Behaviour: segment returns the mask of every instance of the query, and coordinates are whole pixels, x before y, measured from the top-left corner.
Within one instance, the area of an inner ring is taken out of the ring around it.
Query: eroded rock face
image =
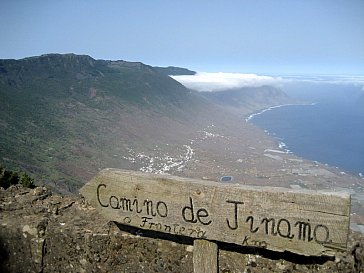
[[[192,257],[193,253],[192,240],[187,238],[171,237],[130,228],[105,221],[95,209],[87,205],[82,198],[75,197],[54,195],[46,188],[27,189],[19,186],[13,186],[6,190],[0,189],[0,272],[193,272]],[[338,253],[334,259],[307,257],[284,253],[278,253],[255,249],[250,249],[229,245],[219,244],[219,266],[220,272],[360,272],[364,270],[364,238],[361,234],[351,233],[347,253]]]

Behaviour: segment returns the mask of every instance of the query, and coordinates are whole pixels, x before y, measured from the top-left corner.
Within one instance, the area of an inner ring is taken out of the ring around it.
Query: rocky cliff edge
[[[0,187],[0,271],[5,273],[16,272],[149,272],[193,272],[192,258],[193,254],[193,241],[189,238],[170,236],[146,232],[106,221],[96,210],[87,204],[82,197],[62,196],[54,194],[44,186],[31,189],[16,185],[5,190]],[[219,244],[219,272],[364,272],[364,237],[357,233],[350,233],[347,251],[343,253],[337,253],[335,258],[321,257],[307,257],[286,253],[278,253],[256,249],[245,248],[233,245]]]

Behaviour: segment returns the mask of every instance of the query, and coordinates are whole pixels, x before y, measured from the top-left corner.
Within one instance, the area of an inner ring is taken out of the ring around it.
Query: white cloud
[[[264,85],[279,86],[282,84],[282,79],[268,76],[261,76],[254,74],[228,73],[221,72],[215,73],[199,72],[194,75],[186,75],[170,76],[181,83],[187,87],[199,91],[218,91],[236,88],[247,87],[259,87]]]
[[[212,92],[244,87],[258,87],[268,85],[282,88],[286,83],[303,82],[313,83],[348,84],[353,84],[364,88],[364,76],[331,75],[314,75],[310,76],[304,75],[295,75],[287,76],[287,75],[278,77],[264,76],[253,74],[232,73],[216,72],[218,73],[199,72],[194,75],[186,75],[170,76],[188,88],[199,91],[205,91]]]

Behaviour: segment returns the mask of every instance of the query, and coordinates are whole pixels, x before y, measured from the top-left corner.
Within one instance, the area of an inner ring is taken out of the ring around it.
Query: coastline
[[[334,168],[340,170],[340,172],[349,174],[362,179],[364,180],[364,177],[363,172],[359,171],[355,171],[346,169],[344,167],[333,164],[320,160],[312,159],[308,159],[307,157],[293,153],[289,148],[288,150],[286,143],[282,141],[283,139],[276,136],[274,132],[272,133],[266,129],[263,128],[255,124],[252,121],[253,118],[262,114],[268,111],[283,107],[290,106],[313,106],[319,104],[316,102],[308,104],[285,104],[273,106],[264,109],[258,112],[257,112],[250,114],[246,119],[245,117],[245,122],[250,123],[252,123],[256,126],[262,129],[268,136],[272,137],[277,140],[278,140],[278,146],[279,148],[287,153],[292,153],[298,156],[314,162],[317,162],[326,166]]]
[[[246,123],[261,129],[267,136],[275,141],[280,151],[276,151],[273,149],[267,149],[262,153],[266,157],[277,162],[282,162],[285,168],[277,169],[278,173],[283,170],[288,171],[284,174],[291,179],[290,187],[295,188],[307,188],[319,190],[324,188],[336,192],[350,192],[352,200],[352,216],[350,227],[353,231],[364,233],[364,196],[363,192],[364,186],[364,177],[363,173],[358,173],[353,171],[349,171],[342,167],[327,163],[322,160],[318,161],[299,154],[295,151],[289,150],[283,140],[253,122],[252,119],[257,116],[274,109],[286,106],[306,106],[316,105],[316,102],[311,104],[286,104],[269,107],[251,114],[245,119]],[[281,182],[287,178],[281,176]]]
[[[262,110],[249,115],[246,119],[245,117],[245,121],[248,122],[256,116],[260,115],[268,111],[278,108],[289,106],[312,106],[318,104],[315,102],[308,104],[285,104],[273,106],[266,108],[265,108]]]
[[[271,110],[283,107],[292,106],[312,106],[318,104],[315,102],[308,104],[287,104],[277,105],[266,108],[265,108],[262,110],[261,111],[250,114],[246,119],[245,117],[245,122],[248,123],[255,117],[264,113]],[[278,147],[286,153],[291,153],[293,152],[289,149],[287,147],[286,143],[282,142],[284,141],[279,140],[278,145]],[[264,129],[264,131],[268,136],[272,136],[270,132],[269,131]]]

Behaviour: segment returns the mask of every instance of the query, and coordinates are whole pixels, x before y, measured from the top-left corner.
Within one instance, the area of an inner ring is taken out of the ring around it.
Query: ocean
[[[291,96],[312,102],[313,103],[302,105],[290,105],[273,107],[252,115],[248,121],[264,129],[270,135],[276,138],[281,144],[281,146],[299,156],[308,159],[337,167],[345,172],[360,176],[364,179],[364,104],[362,99],[363,92],[362,88],[354,85],[330,84],[324,84],[320,84],[288,87],[286,92]]]

